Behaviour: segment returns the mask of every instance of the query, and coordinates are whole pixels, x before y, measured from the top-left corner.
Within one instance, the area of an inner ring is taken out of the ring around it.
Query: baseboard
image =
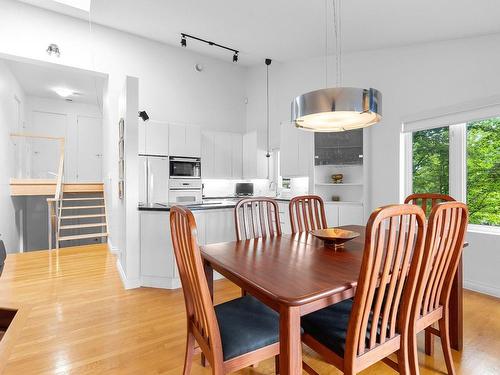
[[[111,241],[108,236],[108,248],[111,253],[115,255],[119,255],[121,252],[119,248],[113,245]]]
[[[500,289],[499,287],[470,280],[464,280],[464,288],[470,290],[481,293],[500,298]]]
[[[132,289],[141,287],[141,283],[140,279],[127,279],[126,275],[123,269],[119,260],[118,258],[116,264],[116,265],[120,278],[125,289]]]
[[[181,288],[181,284],[180,279],[176,278],[161,277],[153,276],[141,276],[141,286],[147,287],[167,289],[176,289]]]

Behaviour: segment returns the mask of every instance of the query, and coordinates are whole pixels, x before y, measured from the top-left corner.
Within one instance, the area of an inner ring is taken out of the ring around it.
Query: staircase
[[[108,228],[104,192],[101,188],[94,191],[78,192],[65,192],[60,204],[58,219],[57,247],[77,246],[105,242],[108,236]]]

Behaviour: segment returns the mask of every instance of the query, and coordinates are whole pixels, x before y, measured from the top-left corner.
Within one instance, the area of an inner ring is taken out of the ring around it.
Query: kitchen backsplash
[[[307,194],[308,190],[308,177],[303,178],[294,178],[290,179],[290,189],[282,189],[281,180],[278,185],[266,179],[242,180],[230,180],[208,179],[203,179],[204,188],[203,192],[205,197],[220,197],[233,196],[235,192],[235,184],[239,182],[252,182],[254,185],[254,196],[276,196],[276,188],[282,197],[290,197],[298,195]]]

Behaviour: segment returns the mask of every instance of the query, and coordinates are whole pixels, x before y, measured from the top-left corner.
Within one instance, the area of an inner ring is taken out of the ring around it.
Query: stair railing
[[[16,137],[36,139],[55,140],[59,141],[59,147],[60,149],[58,167],[56,178],[56,184],[54,198],[47,198],[48,212],[48,239],[49,249],[52,250],[55,242],[56,249],[59,247],[59,230],[61,223],[62,202],[64,190],[63,186],[64,172],[64,163],[65,141],[65,137],[57,137],[18,133],[11,133],[10,137]]]

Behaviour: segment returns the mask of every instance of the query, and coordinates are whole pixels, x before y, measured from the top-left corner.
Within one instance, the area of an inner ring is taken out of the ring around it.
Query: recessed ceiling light
[[[64,98],[66,98],[74,94],[74,91],[70,89],[61,87],[56,87],[58,88],[53,88],[53,91],[60,96]]]
[[[52,0],[55,2],[62,4],[88,12],[90,11],[91,0]]]

